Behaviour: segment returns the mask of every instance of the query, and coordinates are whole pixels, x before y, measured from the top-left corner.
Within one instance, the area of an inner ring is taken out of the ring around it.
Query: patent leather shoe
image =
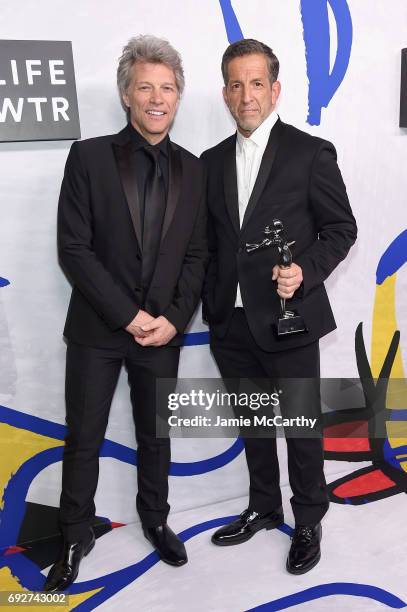
[[[224,526],[219,529],[213,534],[211,539],[214,544],[221,546],[235,545],[247,541],[261,529],[271,530],[283,524],[284,520],[283,509],[280,507],[266,514],[262,514],[246,509],[240,514],[239,518]]]
[[[167,524],[165,524],[155,527],[143,527],[143,531],[145,536],[151,543],[157,551],[162,561],[174,566],[181,566],[187,563],[188,560],[185,545],[171,529]]]
[[[60,557],[58,561],[51,568],[44,586],[44,591],[49,592],[58,592],[66,590],[75,580],[78,575],[80,563],[83,557],[89,554],[95,544],[94,530],[90,529],[89,538],[88,540],[76,542],[70,542],[64,541]]]
[[[319,561],[321,557],[320,543],[322,536],[322,531],[321,524],[319,523],[314,526],[306,526],[296,525],[290,550],[288,555],[286,567],[288,572],[295,574],[302,574],[307,572],[313,568]]]

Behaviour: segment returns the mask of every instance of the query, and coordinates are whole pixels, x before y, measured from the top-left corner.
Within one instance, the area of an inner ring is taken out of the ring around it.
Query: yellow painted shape
[[[372,354],[371,365],[372,373],[374,378],[378,377],[391,340],[395,331],[397,330],[396,307],[396,294],[395,289],[397,272],[389,277],[380,285],[376,286],[375,300],[374,305],[371,356]],[[399,345],[391,373],[391,377],[398,378],[404,378],[404,373],[400,347]]]
[[[7,606],[0,606],[0,612],[10,612],[14,609],[26,612],[44,612],[44,610],[51,612],[66,612],[72,610],[80,604],[88,599],[103,589],[103,587],[101,588],[74,595],[69,595],[69,606],[59,605],[55,606],[49,605],[35,605],[25,606],[21,605]],[[8,567],[4,567],[0,569],[0,591],[27,592],[13,575]]]
[[[407,421],[386,421],[386,427],[388,438],[389,443],[392,448],[396,448],[402,446],[407,445]]]
[[[402,462],[401,461],[400,466],[403,470],[403,471],[407,472],[407,462]]]
[[[407,409],[407,386],[405,378],[390,378],[388,382],[387,394],[386,399],[386,407],[391,409],[398,410],[403,410]]]
[[[39,453],[50,448],[55,448],[64,445],[63,441],[40,435],[21,428],[17,428],[0,422],[0,492],[2,499],[0,507],[2,507],[4,490],[11,477],[27,460]],[[32,605],[28,606],[19,605],[14,607],[27,612],[42,612],[46,609],[51,612],[62,612],[71,610],[97,593],[104,587],[94,590],[69,596],[69,606]],[[22,592],[26,591],[12,574],[8,567],[2,567],[0,571],[0,591],[15,591]],[[9,612],[12,608],[8,606],[0,606],[0,611]]]
[[[63,441],[40,435],[27,430],[15,427],[4,423],[0,423],[0,509],[2,509],[4,504],[3,494],[6,487],[13,474],[29,459],[42,451],[64,445]]]
[[[373,377],[377,380],[394,333],[397,329],[396,306],[396,272],[376,287],[373,315],[371,355],[371,368]],[[389,387],[386,399],[386,407],[390,409],[407,409],[407,388],[403,366],[401,351],[399,345],[390,375],[392,383]]]

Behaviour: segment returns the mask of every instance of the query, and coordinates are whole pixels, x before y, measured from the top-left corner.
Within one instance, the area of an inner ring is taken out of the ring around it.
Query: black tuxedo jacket
[[[174,325],[179,333],[169,344],[180,345],[181,336],[199,301],[207,260],[205,178],[204,166],[201,161],[181,147],[169,142],[169,183],[166,209],[161,236],[157,235],[160,247],[156,268],[149,287],[141,288],[141,270],[142,260],[140,208],[130,132],[127,127],[116,135],[104,136],[74,143],[68,157],[59,201],[58,220],[58,248],[60,261],[73,286],[64,332],[67,338],[81,344],[110,348],[120,344],[130,336],[123,328],[129,324],[141,307],[154,316],[163,315]]]
[[[258,345],[265,351],[278,351],[305,345],[323,336],[335,328],[335,323],[323,282],[346,255],[356,238],[357,230],[341,175],[336,162],[336,152],[332,144],[283,123],[278,119],[272,130],[247,208],[241,229],[239,223],[236,165],[236,134],[203,153],[208,172],[209,246],[210,260],[203,294],[204,314],[214,335],[221,338],[226,334],[234,307],[238,281],[249,327]],[[259,242],[264,238],[264,229],[274,219],[281,219],[288,239],[296,241],[292,249],[293,261],[302,267],[304,281],[291,300],[287,300],[287,309],[294,308],[304,317],[309,333],[278,340],[271,325],[278,320],[280,305],[275,283],[272,279],[272,269],[278,260],[277,247],[271,247],[248,254],[245,248],[246,243]]]

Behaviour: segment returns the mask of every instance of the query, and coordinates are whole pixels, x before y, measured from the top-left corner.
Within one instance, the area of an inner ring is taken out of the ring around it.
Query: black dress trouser
[[[316,416],[321,415],[320,394],[319,342],[313,342],[303,347],[277,352],[265,352],[257,345],[250,331],[243,308],[236,308],[226,335],[222,340],[211,334],[211,349],[223,378],[236,382],[239,378],[252,379],[271,378],[277,389],[281,388],[285,391],[280,397],[280,406],[283,417],[296,416],[300,414]],[[313,525],[320,521],[326,512],[329,504],[323,468],[323,447],[321,437],[317,436],[300,438],[298,431],[291,436],[286,433],[289,480],[293,495],[291,501],[296,524],[305,525]],[[274,436],[244,438],[245,449],[250,479],[249,509],[262,513],[266,513],[282,505],[282,498],[279,484],[280,476],[276,440]]]
[[[138,490],[136,506],[144,527],[153,527],[165,523],[169,511],[168,498],[168,476],[170,461],[170,438],[156,438],[156,377],[177,378],[180,347],[141,347],[130,337],[120,348],[113,349],[88,347],[71,342],[68,343],[66,366],[66,417],[68,431],[64,447],[62,489],[60,507],[60,525],[65,538],[69,541],[77,541],[88,537],[88,529],[95,516],[94,498],[97,486],[99,470],[99,452],[105,436],[111,403],[123,362],[127,369],[133,415],[136,429]]]

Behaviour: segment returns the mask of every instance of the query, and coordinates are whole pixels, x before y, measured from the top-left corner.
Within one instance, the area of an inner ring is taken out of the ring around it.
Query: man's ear
[[[129,100],[127,93],[123,94],[122,95],[122,99],[126,107],[128,108],[130,107]]]
[[[279,81],[275,81],[272,85],[272,103],[274,107],[276,104],[281,91],[281,84]]]
[[[226,105],[228,105],[227,88],[225,85],[222,90],[223,98]]]

